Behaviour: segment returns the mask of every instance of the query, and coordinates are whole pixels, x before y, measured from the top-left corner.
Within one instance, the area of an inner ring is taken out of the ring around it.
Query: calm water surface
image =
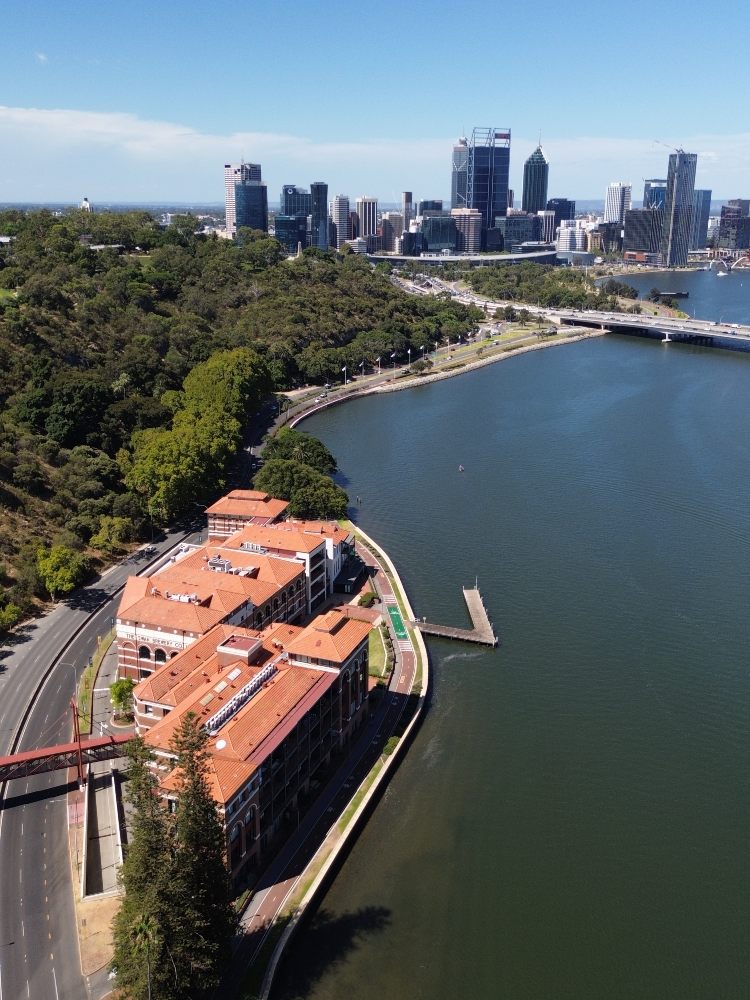
[[[677,271],[642,274],[637,272],[627,274],[619,279],[637,288],[642,299],[655,286],[661,291],[689,291],[689,298],[678,302],[678,307],[695,318],[742,323],[750,322],[750,270],[739,270],[724,277],[718,277],[713,271]]]
[[[526,355],[432,386],[354,402],[305,423],[336,453],[350,493],[364,498],[358,521],[394,556],[417,613],[445,623],[467,624],[460,587],[478,577],[503,645],[491,651],[431,640],[433,700],[417,739],[313,919],[290,953],[275,997],[320,1000],[496,1000],[747,998],[750,994],[750,905],[748,747],[750,732],[750,578],[750,357],[623,338],[607,338]]]

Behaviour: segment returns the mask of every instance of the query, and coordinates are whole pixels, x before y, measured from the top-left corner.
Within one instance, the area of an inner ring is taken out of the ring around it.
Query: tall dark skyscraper
[[[667,179],[646,179],[644,182],[643,209],[654,209],[652,208],[664,209],[666,204],[666,195]]]
[[[482,222],[483,244],[487,230],[494,228],[496,218],[507,215],[511,134],[509,129],[477,127],[473,129],[469,147],[467,182],[467,207],[479,210]]]
[[[234,184],[235,211],[236,231],[243,227],[268,232],[268,208],[266,184],[258,180],[244,180]]]
[[[453,147],[452,158],[451,201],[451,209],[467,208],[467,194],[468,172],[469,153],[468,140],[462,136]]]
[[[564,198],[554,198],[549,200],[546,205],[546,209],[555,212],[555,217],[554,226],[556,230],[562,221],[575,219],[575,201]]]
[[[321,249],[328,249],[329,245],[328,193],[328,185],[324,182],[314,182],[310,185],[311,203],[311,245]]]
[[[534,213],[545,209],[547,201],[548,180],[549,166],[541,147],[539,145],[524,163],[522,206],[522,211]]]
[[[693,210],[695,177],[697,164],[697,154],[678,150],[670,155],[661,245],[662,261],[666,267],[684,266],[687,262],[693,226]]]
[[[701,250],[706,248],[712,190],[698,189],[694,193],[694,209],[692,233],[690,245],[690,249]]]
[[[288,216],[304,215],[305,217],[311,214],[311,193],[294,185],[284,185],[281,190],[280,205],[280,214]]]

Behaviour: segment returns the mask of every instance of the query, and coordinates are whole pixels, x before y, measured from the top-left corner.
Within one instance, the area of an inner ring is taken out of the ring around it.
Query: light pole
[[[438,347],[438,341],[436,341],[434,342],[435,348],[435,355],[437,359]]]
[[[343,366],[341,370],[344,374],[344,386],[348,385],[347,378],[347,366]]]
[[[361,371],[361,373],[364,377],[364,371],[365,363],[364,359],[360,364],[359,366]]]
[[[410,368],[411,364],[411,349],[409,346],[408,351],[408,365]]]
[[[393,362],[393,369],[395,372],[395,363],[396,353],[395,351],[390,355],[391,359]]]
[[[376,361],[378,368],[378,373],[380,376],[381,372],[381,357],[379,356],[376,360]]]
[[[423,344],[424,345],[421,345],[422,356],[422,360],[424,363],[425,355],[425,346],[427,346]]]

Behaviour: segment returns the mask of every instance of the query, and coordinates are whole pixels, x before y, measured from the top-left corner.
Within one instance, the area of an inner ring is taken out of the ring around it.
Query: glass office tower
[[[662,234],[661,249],[663,264],[667,267],[683,266],[687,264],[688,254],[693,229],[694,187],[697,162],[697,154],[678,150],[670,155],[667,182],[664,223]]]
[[[326,250],[329,246],[328,187],[326,182],[314,182],[310,185],[311,201],[311,245]]]
[[[525,212],[534,213],[546,209],[547,199],[549,164],[544,155],[541,146],[538,146],[525,162],[523,178],[522,209]]]
[[[469,146],[467,181],[467,207],[475,209],[480,212],[483,233],[494,227],[496,217],[507,215],[511,134],[509,129],[485,128],[474,128]]]

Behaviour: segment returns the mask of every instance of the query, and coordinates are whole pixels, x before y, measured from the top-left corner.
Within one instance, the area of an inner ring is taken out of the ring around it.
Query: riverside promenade
[[[313,906],[330,881],[410,741],[425,708],[429,677],[427,651],[419,631],[408,626],[405,638],[399,638],[388,614],[383,614],[389,628],[395,656],[393,672],[368,721],[362,726],[347,754],[291,836],[257,884],[241,919],[228,974],[215,996],[223,1000],[239,995],[268,997],[281,959],[307,910]],[[396,570],[386,553],[362,531],[353,527],[357,551],[371,571],[371,582],[383,605],[397,607],[404,623],[415,617]]]

